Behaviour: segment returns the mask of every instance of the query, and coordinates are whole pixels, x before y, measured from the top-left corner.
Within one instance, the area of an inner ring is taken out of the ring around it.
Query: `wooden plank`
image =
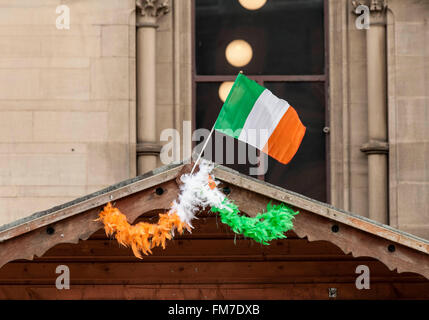
[[[0,242],[48,225],[86,211],[96,208],[105,204],[110,201],[114,201],[136,193],[153,187],[176,178],[177,174],[181,170],[182,166],[178,166],[160,173],[127,185],[121,188],[103,194],[75,204],[71,206],[51,213],[32,220],[22,224],[0,232]]]
[[[302,238],[307,237],[310,241],[319,240],[326,240],[336,245],[346,253],[352,252],[354,256],[372,257],[378,259],[384,263],[392,270],[396,269],[400,272],[414,272],[424,275],[429,278],[429,255],[405,245],[401,245],[382,236],[373,230],[352,226],[335,218],[336,213],[332,211],[333,216],[318,214],[314,214],[314,208],[306,209],[310,203],[319,209],[328,207],[304,198],[297,197],[311,202],[302,203],[299,207],[301,212],[295,219],[295,234]],[[7,262],[18,259],[32,259],[33,255],[40,256],[48,249],[59,243],[76,243],[81,239],[86,239],[101,227],[100,223],[94,221],[103,205],[85,211],[82,207],[83,212],[58,221],[50,226],[56,230],[54,234],[48,235],[45,228],[38,227],[38,229],[16,236],[13,240],[0,243],[0,266]],[[133,190],[124,191],[123,198],[116,201],[116,206],[127,215],[128,220],[132,222],[142,215],[149,216],[161,210],[167,209],[178,194],[178,187],[175,179],[164,183],[158,183],[167,177],[158,175],[159,181],[150,188],[137,192]],[[229,179],[242,186],[230,185],[231,191],[231,198],[238,203],[244,212],[254,216],[256,212],[262,210],[271,199],[282,201],[281,195],[290,194],[279,188],[255,183],[249,178],[244,178],[236,173],[232,174],[222,169],[229,174]],[[165,192],[160,196],[155,193],[155,186],[163,188]],[[335,224],[339,228],[340,232],[333,232],[331,227]],[[395,250],[391,252],[386,249],[393,244]],[[174,169],[181,170],[182,166]],[[359,221],[369,222],[363,219]]]
[[[66,264],[70,269],[71,284],[85,284],[89,285],[100,284],[188,284],[269,283],[310,283],[333,282],[354,282],[357,276],[355,272],[357,266],[361,264],[367,265],[371,272],[371,283],[383,281],[396,281],[413,279],[421,282],[424,278],[411,274],[400,275],[390,271],[382,264],[377,261],[344,261],[340,263],[328,261],[266,261],[256,262],[252,261],[238,262],[182,262],[156,263],[143,261],[133,263],[90,263],[70,262]],[[0,284],[6,285],[13,284],[54,284],[57,276],[55,270],[59,263],[55,262],[40,262],[36,263],[16,263],[8,264],[0,270]]]
[[[354,283],[320,283],[316,284],[308,283],[273,284],[244,284],[216,285],[210,284],[200,285],[196,284],[188,285],[94,285],[76,285],[72,284],[70,290],[58,290],[52,285],[32,285],[26,286],[18,285],[0,286],[0,299],[111,299],[133,299],[180,300],[184,299],[189,300],[209,299],[214,300],[302,300],[306,299],[319,300],[328,300],[328,288],[337,288],[337,300],[348,299],[378,300],[407,299],[429,299],[429,286],[425,283],[403,282],[384,282],[371,284],[370,290],[357,290]]]
[[[201,239],[195,240],[185,239],[183,240],[174,240],[169,242],[165,250],[159,247],[153,249],[153,255],[145,257],[145,261],[155,261],[159,260],[163,261],[184,259],[197,261],[210,259],[212,260],[225,261],[226,259],[235,260],[271,260],[275,259],[290,260],[316,260],[321,259],[351,260],[355,258],[344,254],[340,249],[325,241],[311,242],[299,239],[273,241],[270,246],[263,246],[251,240],[236,240],[235,242],[231,239]],[[115,240],[89,240],[76,244],[61,244],[54,247],[47,251],[42,258],[37,258],[37,261],[45,261],[49,260],[64,261],[74,261],[78,260],[99,261],[96,259],[115,261],[119,258],[127,258],[133,261],[137,261],[130,249],[119,245]]]
[[[328,241],[336,245],[340,248],[347,254],[352,253],[354,257],[365,256],[373,257],[381,261],[388,266],[390,270],[398,269],[398,272],[414,272],[422,275],[429,279],[429,254],[420,251],[387,239],[375,233],[368,232],[350,225],[342,223],[322,215],[316,214],[300,207],[295,209],[301,212],[294,218],[294,232],[301,238],[306,237],[309,241],[322,240]],[[230,197],[233,201],[237,202],[244,198],[249,208],[246,213],[252,216],[256,214],[250,207],[258,208],[270,201],[272,199],[260,195],[256,197],[252,197],[254,191],[238,187],[234,185],[229,185],[231,192]],[[338,227],[339,232],[333,232],[332,228],[334,225]],[[389,251],[390,245],[394,245],[394,251]]]
[[[222,223],[217,215],[212,215],[209,217],[201,217],[204,215],[198,214],[197,219],[193,221],[194,228],[191,233],[185,232],[181,235],[176,235],[174,239],[242,239],[243,236],[235,234],[230,227]],[[150,217],[153,219],[145,219],[139,218],[134,221],[134,223],[141,221],[147,221],[152,223],[158,220],[158,215],[150,214],[144,214],[144,217]],[[100,229],[91,236],[90,239],[106,239],[105,233],[103,229]],[[288,239],[298,239],[297,235],[292,231],[288,231],[286,235]]]
[[[32,260],[34,255],[40,257],[49,249],[59,243],[78,243],[79,239],[87,240],[91,234],[103,227],[101,222],[95,220],[105,204],[100,206],[86,211],[81,214],[65,219],[59,221],[50,225],[55,231],[53,234],[48,234],[46,228],[39,228],[30,232],[21,235],[10,241],[0,242],[0,267],[11,260],[24,259]],[[116,201],[116,206],[125,213],[130,224],[137,218],[144,213],[153,211],[155,209],[158,211],[168,208],[173,200],[177,198],[178,190],[177,183],[173,180],[156,186],[163,188],[164,192],[162,195],[157,195],[154,188],[141,191],[133,194],[125,198]]]
[[[396,252],[388,252],[387,248],[390,243],[384,239],[361,231],[339,223],[340,232],[334,234],[331,230],[333,222],[323,217],[302,210],[295,220],[295,232],[301,237],[306,237],[310,240],[327,240],[337,245],[346,253],[353,252],[354,256],[367,256],[379,259],[393,270],[397,267],[400,272],[408,271],[416,272],[424,275],[428,274],[429,263],[425,263],[429,256],[403,246],[396,246]],[[97,215],[100,208],[77,216],[72,219],[61,221],[54,225],[57,232],[53,235],[47,235],[45,230],[36,230],[37,234],[28,233],[11,241],[0,244],[0,250],[7,253],[0,258],[6,261],[25,258],[31,259],[33,254],[40,256],[48,249],[58,243],[65,242],[77,242],[79,238],[86,239],[95,231],[100,228],[100,224],[93,222]],[[146,190],[117,201],[117,205],[127,216],[131,223],[143,213],[155,209],[160,210],[168,207],[172,200],[176,198],[178,190],[177,184],[173,181],[160,185],[167,191],[161,196],[156,196],[154,190]],[[250,191],[238,188],[232,187],[231,198],[238,197],[246,200],[249,206],[256,208],[267,203],[267,198],[253,197]],[[242,196],[247,192],[248,196]]]
[[[391,270],[397,270],[397,272],[414,272],[422,275],[429,279],[429,255],[399,244],[394,243],[376,235],[364,232],[360,230],[338,222],[330,221],[324,218],[306,211],[302,211],[296,218],[294,224],[294,231],[300,237],[306,237],[309,241],[326,240],[336,245],[340,248],[347,254],[351,253],[354,257],[364,257],[368,256],[373,257],[385,264]],[[338,232],[333,232],[332,228],[334,225],[338,227]],[[389,251],[389,246],[394,245],[394,251]]]
[[[213,172],[216,178],[229,184],[252,192],[252,194],[258,194],[293,206],[321,216],[341,223],[378,236],[390,241],[398,243],[404,246],[409,247],[427,254],[429,254],[429,241],[381,224],[361,216],[354,215],[325,204],[286,190],[281,188],[241,174],[223,166],[217,166]]]

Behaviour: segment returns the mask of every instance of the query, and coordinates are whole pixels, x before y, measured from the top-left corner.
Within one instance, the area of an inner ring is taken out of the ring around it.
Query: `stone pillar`
[[[361,151],[368,155],[369,218],[388,225],[388,162],[387,109],[387,55],[386,48],[387,44],[386,31],[386,14],[387,6],[385,0],[371,0],[369,4],[370,14],[370,25],[366,32],[367,44],[367,78],[368,100],[368,135],[369,141],[361,147]]]
[[[140,175],[157,167],[157,160],[161,149],[156,132],[156,39],[157,19],[170,11],[168,1],[154,0],[136,0],[137,11],[136,24],[137,29],[136,36],[137,62],[136,60],[137,78],[137,163],[137,173]]]

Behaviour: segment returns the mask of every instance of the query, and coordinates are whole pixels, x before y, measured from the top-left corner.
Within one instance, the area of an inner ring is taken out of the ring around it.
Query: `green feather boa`
[[[284,204],[276,205],[272,206],[269,202],[265,213],[258,213],[256,217],[239,216],[240,211],[236,205],[225,198],[221,207],[212,207],[211,211],[215,213],[219,213],[222,223],[227,224],[235,233],[244,235],[246,237],[254,239],[257,242],[267,245],[270,240],[286,238],[284,233],[294,228],[293,227],[292,219],[300,212],[295,212],[290,208]]]

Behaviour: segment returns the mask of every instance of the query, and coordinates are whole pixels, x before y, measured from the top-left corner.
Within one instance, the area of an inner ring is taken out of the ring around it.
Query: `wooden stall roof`
[[[228,187],[230,191],[229,197],[238,204],[241,210],[250,216],[254,216],[263,210],[268,201],[283,202],[300,211],[294,221],[294,232],[301,238],[305,237],[310,241],[325,240],[337,245],[345,254],[351,253],[355,257],[365,256],[380,260],[390,269],[399,272],[414,272],[422,275],[429,279],[429,241],[351,213],[336,208],[332,206],[239,173],[218,164],[213,171],[215,178],[222,182],[222,187]],[[39,212],[0,227],[0,267],[13,260],[22,259],[32,260],[34,256],[42,256],[47,250],[60,243],[77,243],[80,239],[85,240],[102,227],[101,223],[94,221],[105,204],[111,201],[125,214],[131,223],[145,212],[166,210],[178,194],[181,174],[190,171],[190,166],[181,163],[162,167],[141,176],[121,182],[99,191],[45,211]]]

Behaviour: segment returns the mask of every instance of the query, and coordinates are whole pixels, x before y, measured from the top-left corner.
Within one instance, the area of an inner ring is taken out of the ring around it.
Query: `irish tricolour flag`
[[[295,110],[287,101],[277,98],[272,92],[240,73],[237,78],[224,104],[215,124],[215,130],[238,139],[253,146],[269,155],[283,164],[289,163],[297,151],[305,134],[306,129],[301,122]]]

